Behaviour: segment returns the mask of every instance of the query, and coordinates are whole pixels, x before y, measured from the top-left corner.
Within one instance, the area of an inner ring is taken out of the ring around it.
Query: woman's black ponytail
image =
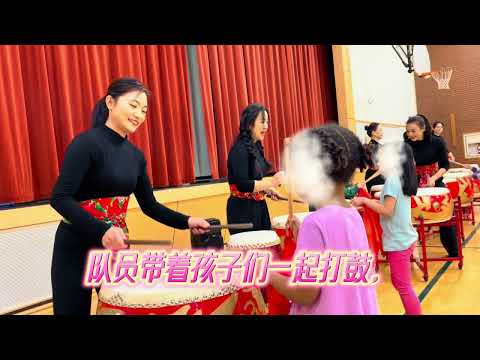
[[[104,96],[97,102],[93,110],[92,115],[92,125],[95,129],[95,127],[100,127],[105,124],[106,121],[108,117],[108,112],[109,112],[105,102],[106,96]]]

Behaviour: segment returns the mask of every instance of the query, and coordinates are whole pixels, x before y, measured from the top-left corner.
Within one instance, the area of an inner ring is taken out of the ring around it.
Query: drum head
[[[469,169],[463,168],[451,168],[453,169],[449,169],[446,174],[454,173],[458,174],[456,173],[469,173],[473,172]]]
[[[425,196],[444,195],[449,193],[449,192],[448,188],[434,187],[430,188],[418,188],[416,196],[418,197]]]
[[[445,179],[455,179],[468,178],[472,176],[472,172],[469,170],[465,171],[459,172],[448,172],[442,177]]]
[[[457,178],[451,177],[447,177],[449,176],[443,178],[443,180],[444,183],[450,183],[457,182]]]
[[[284,215],[273,218],[272,224],[272,228],[277,229],[285,229],[288,217],[288,215]],[[301,224],[307,216],[313,213],[314,212],[304,212],[302,213],[294,213],[294,217],[295,215],[300,221]]]
[[[157,283],[154,285],[150,285],[143,283],[138,283],[133,285],[123,284],[113,284],[103,285],[99,293],[99,300],[105,303],[116,306],[135,308],[156,308],[175,305],[180,305],[203,301],[229,294],[237,290],[239,288],[233,285],[229,285],[222,287],[215,286],[214,284],[196,284],[187,285],[183,283],[180,285],[174,285],[167,283]]]
[[[278,236],[275,231],[267,230],[263,230],[261,231],[253,231],[238,233],[230,236],[228,243],[227,248],[236,249],[256,249],[269,247],[274,246],[280,244],[280,240]]]

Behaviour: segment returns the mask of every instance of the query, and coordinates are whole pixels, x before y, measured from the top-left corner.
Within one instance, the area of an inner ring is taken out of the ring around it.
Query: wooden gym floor
[[[459,271],[457,262],[429,262],[429,279],[427,283],[423,279],[423,274],[416,265],[412,263],[412,272],[415,290],[421,302],[422,310],[425,315],[475,315],[480,314],[480,269],[480,208],[476,207],[476,225],[465,222],[465,230],[466,242],[463,249],[464,259],[464,269]],[[378,300],[381,314],[390,315],[402,315],[404,310],[398,294],[393,287],[390,280],[389,266],[385,264],[380,264],[380,272],[382,279],[377,289]],[[437,234],[427,238],[427,252],[432,256],[446,256],[445,251],[441,245]],[[22,315],[53,315],[51,303],[22,313]],[[97,297],[93,291],[92,314],[96,313]]]

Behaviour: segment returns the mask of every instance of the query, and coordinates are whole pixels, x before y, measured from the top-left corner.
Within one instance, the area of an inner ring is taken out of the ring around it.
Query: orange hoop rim
[[[432,77],[434,72],[437,72],[435,71],[432,71],[428,72],[417,74],[418,77],[421,78],[427,79]]]
[[[438,73],[442,71],[443,70],[454,69],[451,67],[443,67],[438,69],[432,70],[430,72],[418,73],[417,74],[418,77],[423,78],[427,78],[432,77],[434,73]]]

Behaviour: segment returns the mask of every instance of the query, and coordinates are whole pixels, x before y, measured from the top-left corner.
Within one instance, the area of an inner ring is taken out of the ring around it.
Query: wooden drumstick
[[[449,162],[460,166],[467,169],[469,169],[471,168],[465,165],[452,160],[449,160]]]
[[[376,172],[366,180],[363,182],[361,182],[357,184],[354,184],[358,187],[359,184],[363,184],[363,186],[362,187],[366,185],[368,182],[381,175],[381,173],[379,169],[377,172]]]
[[[253,227],[253,223],[238,223],[236,224],[232,224],[214,225],[210,225],[210,230],[219,230],[226,229],[239,230],[252,229]]]
[[[161,245],[172,245],[172,242],[168,240],[124,240],[125,244],[130,245],[156,245],[160,246]]]
[[[252,229],[253,227],[253,223],[238,223],[238,224],[210,225],[210,231],[214,230],[229,229],[239,230]],[[129,240],[131,239],[123,241],[128,245],[172,245],[172,242],[168,240]]]
[[[376,172],[370,177],[366,180],[365,179],[365,184],[377,177],[381,175],[381,173],[379,169],[377,172]]]
[[[291,172],[290,165],[290,151],[289,147],[291,140],[290,138],[285,138],[284,141],[285,166],[285,171],[287,175],[288,209],[288,214],[290,219],[293,215],[293,197],[292,193],[293,188]]]
[[[289,199],[280,195],[275,195],[278,200],[287,201],[289,201]],[[295,199],[292,199],[292,201],[296,203],[305,204],[305,202]],[[271,198],[273,197],[270,195],[266,195]]]
[[[284,141],[285,170],[287,177],[287,190],[288,212],[288,219],[293,219],[293,182],[291,170],[290,146],[291,142],[291,138],[285,138]],[[284,237],[280,237],[281,241],[280,246],[283,252],[285,248],[285,241]],[[287,233],[287,236],[294,236],[290,226],[288,226],[289,229]],[[287,223],[289,224],[287,219]]]

